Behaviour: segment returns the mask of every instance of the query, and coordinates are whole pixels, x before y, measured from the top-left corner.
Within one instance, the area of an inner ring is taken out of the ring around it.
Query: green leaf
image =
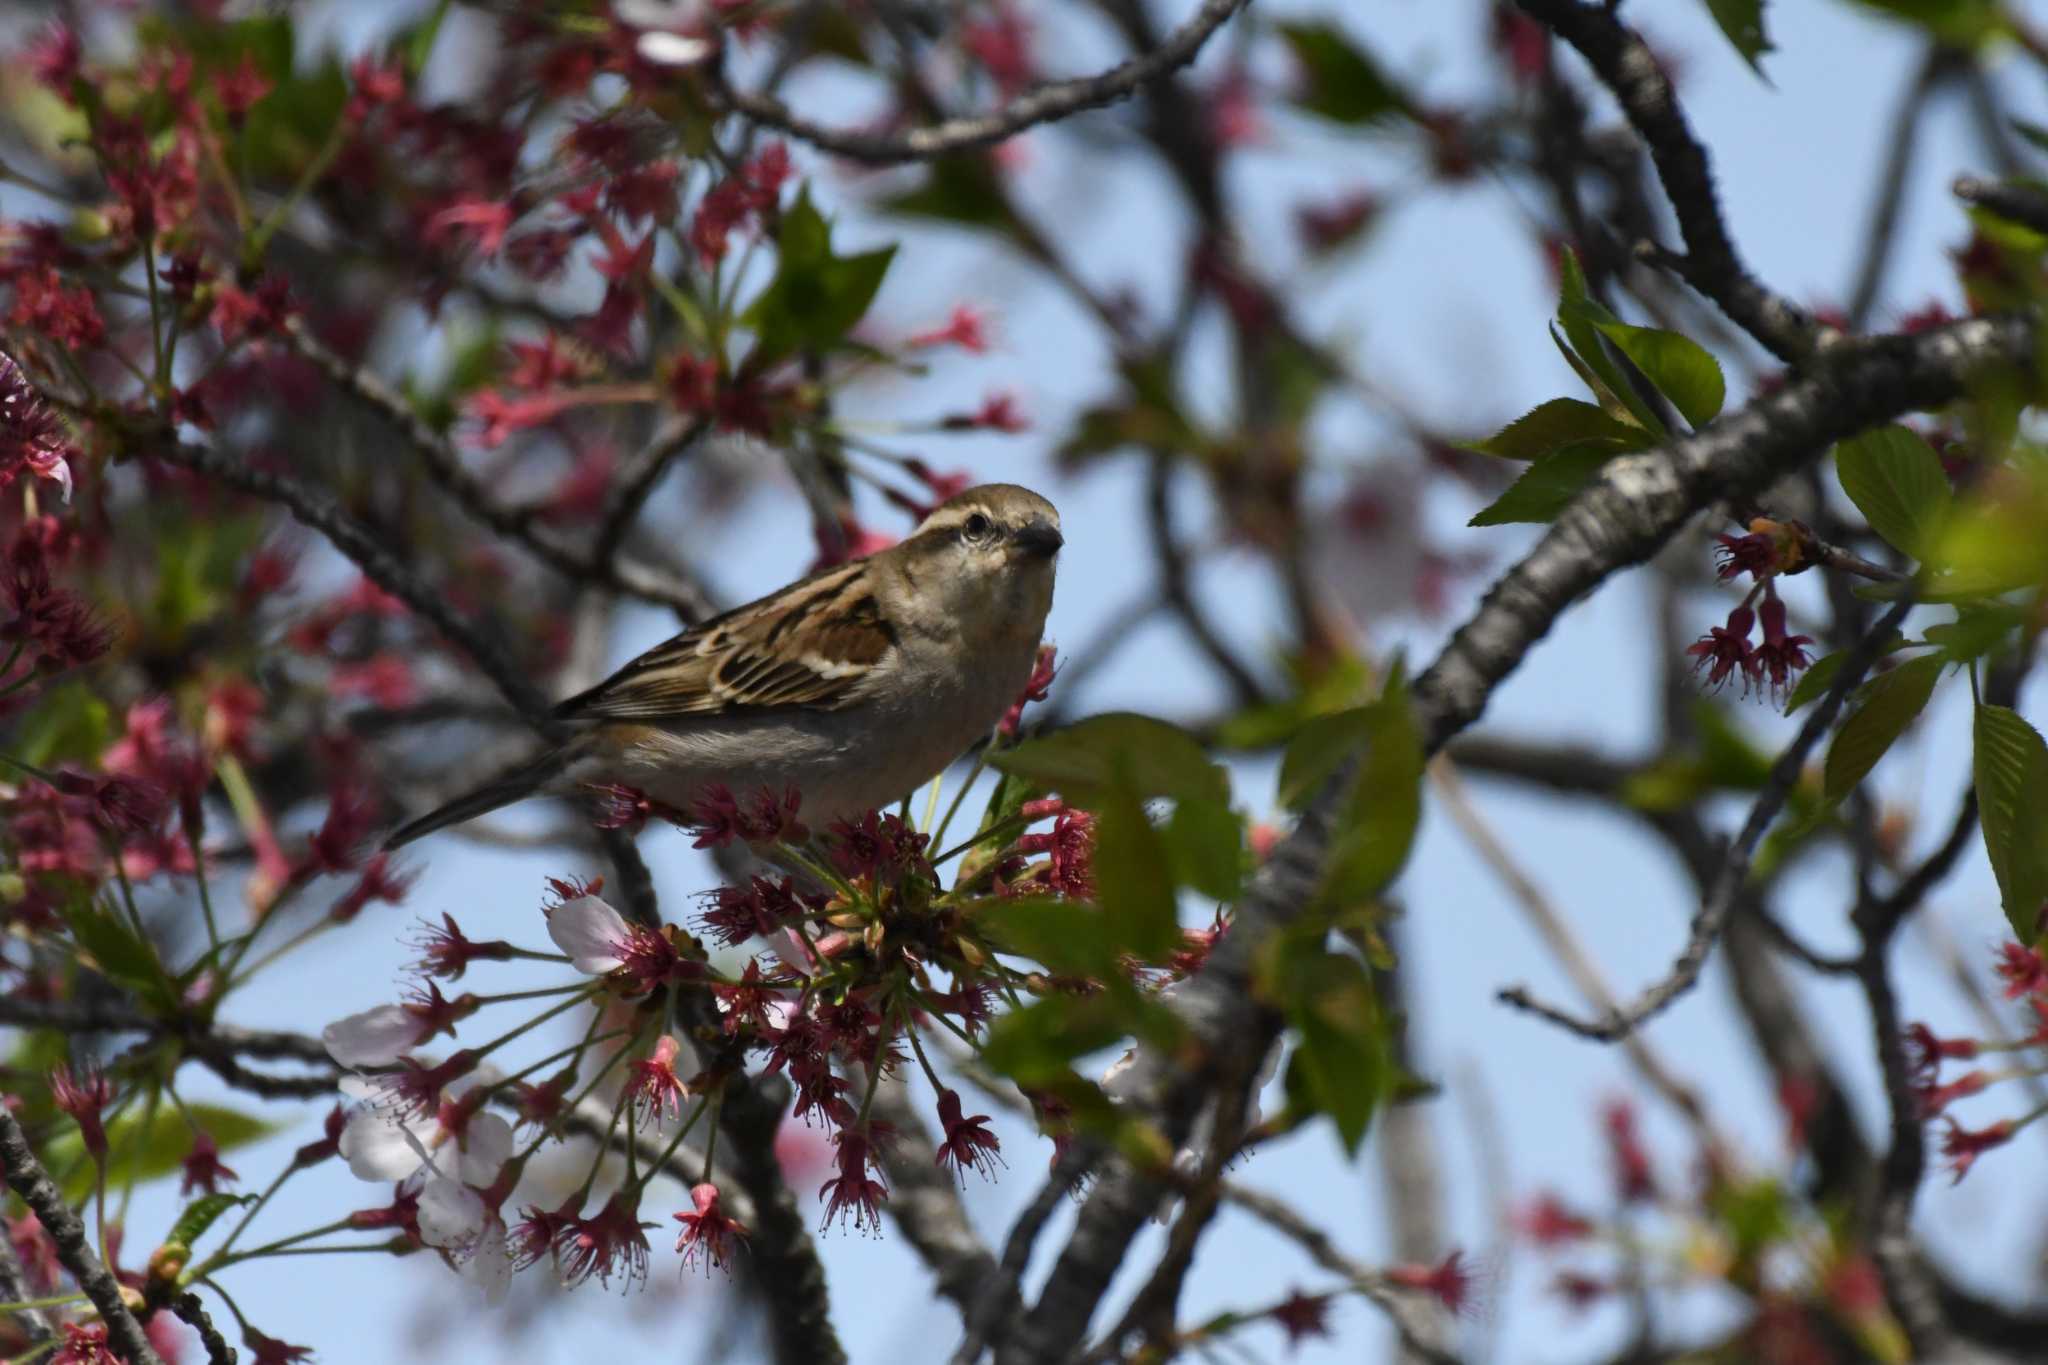
[[[1788,717],[1825,694],[1846,657],[1846,652],[1836,652],[1816,660],[1799,679],[1787,698],[1784,712]]]
[[[1163,835],[1150,821],[1141,802],[1124,791],[1112,791],[1095,798],[1096,844],[1092,867],[1102,914],[1112,919],[1112,933],[1129,944],[1131,953],[1147,961],[1164,959],[1181,945],[1173,866]]]
[[[223,1193],[214,1193],[203,1196],[185,1208],[164,1240],[167,1245],[173,1244],[190,1248],[227,1210],[254,1202],[256,1198],[254,1194],[238,1195]]]
[[[1185,731],[1166,722],[1136,713],[1116,712],[1097,715],[989,756],[991,766],[1087,804],[1096,794],[1116,788],[1142,800],[1157,797],[1192,800],[1228,801],[1229,781],[1224,769],[1210,761],[1199,742]]]
[[[1347,760],[1362,751],[1370,735],[1373,722],[1370,706],[1363,706],[1311,717],[1301,725],[1284,752],[1278,780],[1278,798],[1284,807],[1297,812],[1304,808]]]
[[[1604,407],[1618,417],[1626,416],[1661,440],[1667,431],[1653,409],[1638,395],[1603,347],[1599,329],[1602,324],[1620,324],[1620,319],[1591,296],[1576,253],[1566,247],[1560,261],[1561,286],[1557,320],[1570,344],[1558,343],[1578,369]]]
[[[138,936],[123,917],[97,898],[82,896],[66,907],[64,914],[83,962],[109,979],[132,990],[156,1010],[173,1011],[179,1007],[178,996],[153,946]]]
[[[1467,525],[1478,527],[1515,523],[1547,523],[1555,519],[1581,490],[1591,483],[1615,453],[1602,443],[1594,446],[1572,446],[1536,461],[1492,503],[1473,516]]]
[[[1412,106],[1407,94],[1381,70],[1375,61],[1331,23],[1291,23],[1278,26],[1304,72],[1306,88],[1298,100],[1299,107],[1322,118],[1348,125],[1363,125],[1410,114]]]
[[[837,345],[868,310],[894,255],[894,246],[842,258],[831,251],[829,226],[810,200],[807,186],[782,218],[777,239],[779,254],[776,275],[743,314],[742,322],[756,333],[756,344],[746,363],[757,370],[802,349],[823,350]]]
[[[1598,405],[1563,397],[1543,402],[1489,439],[1463,447],[1476,452],[1513,460],[1537,460],[1570,448],[1603,448],[1613,453],[1644,449],[1650,444],[1647,433],[1638,427],[1614,418]]]
[[[886,212],[949,222],[972,228],[1014,231],[1016,223],[1005,192],[985,152],[970,152],[938,158],[930,163],[923,183],[905,192],[881,199],[879,206]]]
[[[1966,663],[2003,649],[2012,643],[2014,635],[2027,624],[2028,614],[2020,607],[2000,602],[1981,605],[1958,605],[1956,622],[1928,626],[1923,633],[1927,641],[1939,647],[1950,662]]]
[[[1235,900],[1245,875],[1243,823],[1239,815],[1226,803],[1201,800],[1179,801],[1164,831],[1170,860],[1177,881],[1216,901]]]
[[[8,747],[13,756],[36,767],[50,767],[67,760],[97,760],[111,741],[112,721],[109,707],[80,681],[68,681],[44,693],[15,723]]]
[[[1102,990],[1087,996],[1054,995],[1002,1014],[991,1025],[981,1051],[982,1061],[999,1073],[1031,1088],[1066,1082],[1073,1062],[1135,1035],[1154,1044],[1172,1046],[1184,1031],[1169,1009],[1137,991],[1129,982],[1118,975],[1108,978]]]
[[[1824,792],[1830,801],[1841,799],[1856,787],[1925,707],[1946,662],[1939,656],[1927,656],[1910,661],[1871,683],[1860,707],[1843,723],[1827,753],[1824,771]]]
[[[1034,959],[1056,974],[1104,979],[1116,973],[1122,955],[1135,951],[1126,934],[1119,932],[1124,923],[1095,905],[1052,897],[989,900],[970,907],[971,923],[1000,952]]]
[[[1354,1154],[1367,1132],[1373,1114],[1392,1091],[1396,1078],[1387,1024],[1364,964],[1348,954],[1325,951],[1318,945],[1294,945],[1280,952],[1261,985],[1261,995],[1282,1007],[1297,1036],[1288,1078],[1291,1107],[1331,1117],[1346,1153]]]
[[[1610,339],[1696,429],[1719,414],[1725,397],[1725,381],[1719,364],[1705,348],[1678,332],[1614,322],[1596,323],[1599,332]]]
[[[1889,425],[1837,444],[1836,469],[1843,488],[1877,534],[1903,553],[1916,558],[1926,558],[1952,502],[1951,488],[1937,456],[1922,438],[1903,426]]]
[[[117,1187],[128,1180],[147,1181],[179,1170],[191,1147],[192,1129],[176,1106],[161,1104],[152,1115],[133,1107],[106,1126],[109,1146],[108,1185]],[[222,1153],[248,1144],[277,1130],[280,1125],[216,1105],[188,1101],[183,1108],[197,1125],[211,1135]],[[48,1165],[53,1169],[70,1168],[70,1175],[60,1182],[68,1198],[77,1203],[92,1189],[93,1175],[75,1128],[62,1132],[47,1145]]]
[[[2009,26],[1998,0],[1858,0],[1863,6],[1921,28],[1946,45],[1965,48],[1973,48],[2008,30]]]
[[[1978,705],[1973,726],[1974,778],[1983,836],[2009,924],[2020,943],[2034,945],[2043,939],[2043,909],[2048,900],[2048,748],[2039,732],[2014,710],[1994,705]]]
[[[435,44],[451,5],[451,0],[436,0],[434,7],[427,17],[404,35],[404,49],[406,70],[416,78],[430,60]]]
[[[1317,901],[1324,908],[1340,908],[1372,900],[1396,877],[1408,857],[1421,816],[1421,784],[1425,762],[1421,733],[1410,704],[1404,677],[1390,676],[1384,696],[1367,707],[1362,755],[1332,832],[1331,847]]]
[[[1762,55],[1775,49],[1766,32],[1763,21],[1764,0],[1706,0],[1707,7],[1726,38],[1757,74],[1761,75],[1760,59]]]

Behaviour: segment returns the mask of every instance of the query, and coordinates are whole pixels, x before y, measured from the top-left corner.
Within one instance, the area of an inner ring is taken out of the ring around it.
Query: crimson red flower
[[[1743,677],[1746,691],[1761,681],[1763,670],[1748,639],[1756,614],[1745,604],[1732,611],[1725,625],[1712,627],[1708,633],[1687,649],[1686,653],[1695,659],[1695,669],[1707,669],[1706,687],[1718,689],[1737,673]]]
[[[2048,994],[2048,959],[2037,949],[2008,940],[2000,946],[1998,962],[1994,965],[1994,972],[2005,983],[2004,996],[2008,999],[2019,999],[2030,995]]]
[[[1943,1059],[1971,1060],[1978,1056],[1979,1046],[1975,1040],[1965,1038],[1947,1039],[1936,1036],[1926,1024],[1916,1021],[1904,1031],[1903,1038],[1908,1068],[1931,1079]]]
[[[324,1122],[323,1139],[299,1147],[294,1155],[292,1165],[296,1169],[318,1164],[338,1154],[340,1138],[345,1129],[347,1114],[338,1103],[329,1113]]]
[[[1777,571],[1779,557],[1776,537],[1752,531],[1740,537],[1723,534],[1716,535],[1717,578],[1723,581],[1732,580],[1747,571],[1758,581]]]
[[[802,796],[795,787],[789,787],[779,796],[764,786],[742,806],[727,786],[713,783],[685,810],[685,826],[695,835],[694,848],[723,847],[735,842],[756,843],[774,842],[801,843],[810,837],[808,829],[797,819]]]
[[[856,1232],[878,1233],[880,1226],[880,1207],[889,1195],[884,1183],[867,1176],[872,1157],[869,1134],[865,1131],[848,1128],[835,1134],[837,1175],[820,1186],[819,1196],[827,1201],[820,1228],[829,1228],[834,1220],[847,1216]]]
[[[999,0],[987,17],[974,19],[960,27],[959,45],[993,78],[1005,100],[1015,96],[1038,81],[1038,71],[1031,51],[1032,29],[1025,17],[1010,0]]]
[[[1946,1118],[1947,1130],[1942,1137],[1942,1155],[1949,1163],[1952,1174],[1952,1183],[1959,1183],[1980,1155],[2009,1141],[2018,1126],[2010,1119],[2001,1120],[1979,1130],[1965,1129],[1952,1118]]]
[[[1955,1100],[1981,1093],[1990,1083],[1991,1077],[1983,1070],[1972,1070],[1945,1085],[1934,1084],[1930,1079],[1919,1082],[1914,1087],[1922,1119],[1928,1119],[1939,1115]]]
[[[190,1196],[198,1189],[209,1195],[216,1193],[220,1183],[237,1183],[239,1176],[220,1161],[218,1146],[210,1133],[201,1128],[194,1135],[191,1149],[181,1163],[182,1169],[181,1195]]]
[[[417,1058],[400,1056],[396,1069],[370,1077],[370,1084],[376,1096],[375,1102],[399,1119],[437,1117],[441,1108],[442,1092],[448,1084],[474,1070],[480,1059],[478,1052],[466,1049],[457,1052],[438,1065],[430,1067]]]
[[[83,284],[68,289],[57,271],[47,268],[18,274],[13,278],[14,304],[9,317],[16,326],[44,336],[62,348],[78,354],[98,347],[105,338],[105,328],[93,291]]]
[[[475,247],[485,260],[495,259],[519,213],[511,202],[489,200],[469,195],[459,195],[428,217],[421,230],[421,240],[431,248],[459,238]]]
[[[752,937],[770,935],[810,909],[823,905],[822,899],[808,905],[791,878],[773,879],[755,876],[744,887],[722,886],[706,894],[709,907],[699,918],[707,933],[723,946],[736,946]]]
[[[105,1159],[107,1142],[100,1115],[114,1095],[112,1085],[105,1075],[95,1068],[87,1067],[74,1072],[67,1064],[60,1063],[52,1069],[49,1079],[53,1104],[78,1124],[85,1147],[96,1161]]]
[[[1454,1249],[1436,1266],[1397,1266],[1385,1271],[1388,1281],[1398,1286],[1428,1293],[1454,1315],[1470,1314],[1478,1309],[1482,1278],[1473,1267],[1467,1264],[1462,1251]]]
[[[313,1358],[312,1347],[294,1345],[266,1335],[251,1327],[244,1327],[243,1341],[252,1353],[252,1365],[292,1365]]]
[[[962,1118],[960,1098],[952,1089],[940,1091],[937,1104],[945,1137],[936,1152],[934,1164],[944,1167],[950,1164],[964,1183],[965,1172],[971,1167],[986,1178],[993,1178],[993,1166],[1001,1163],[998,1139],[986,1129],[988,1114]]]
[[[1626,1100],[1615,1100],[1602,1107],[1602,1124],[1608,1141],[1614,1179],[1621,1198],[1627,1202],[1649,1201],[1656,1197],[1656,1185],[1649,1156],[1638,1135],[1633,1107]]]
[[[516,956],[518,951],[511,943],[502,940],[472,941],[465,936],[450,914],[444,912],[442,926],[438,927],[420,921],[421,934],[409,943],[422,954],[411,966],[415,972],[453,981],[461,979],[470,963],[479,960],[504,961]]]
[[[624,1100],[635,1108],[641,1125],[655,1128],[678,1117],[689,1092],[673,1066],[680,1053],[680,1045],[673,1037],[665,1034],[657,1042],[651,1057],[631,1061]]]
[[[1285,1331],[1291,1348],[1310,1338],[1327,1338],[1331,1336],[1328,1319],[1333,1299],[1329,1294],[1311,1295],[1296,1290],[1268,1311],[1268,1316]]]
[[[1554,1194],[1546,1192],[1538,1197],[1516,1216],[1515,1222],[1520,1231],[1540,1246],[1555,1247],[1578,1242],[1592,1235],[1594,1228],[1591,1221],[1570,1209]]]
[[[919,348],[928,348],[951,344],[977,355],[989,349],[988,320],[984,311],[972,305],[963,303],[955,306],[944,324],[908,336],[906,345]]]
[[[350,1227],[360,1230],[376,1230],[384,1228],[398,1228],[417,1241],[419,1237],[418,1219],[420,1196],[419,1188],[408,1190],[404,1184],[394,1188],[392,1200],[388,1205],[354,1211],[347,1216]]]
[[[517,432],[546,425],[554,421],[572,402],[573,394],[563,390],[522,395],[483,390],[472,396],[465,405],[465,415],[478,425],[470,440],[476,445],[486,449],[497,448]]]
[[[1381,198],[1369,190],[1358,187],[1333,200],[1300,204],[1294,212],[1296,230],[1305,248],[1314,253],[1328,252],[1349,241],[1371,224],[1378,215],[1382,204]]]
[[[232,127],[240,127],[252,107],[270,93],[275,86],[256,65],[253,54],[245,52],[236,68],[217,70],[213,77],[214,88],[224,114]]]
[[[61,1324],[61,1337],[59,1347],[47,1357],[51,1365],[122,1365],[121,1358],[108,1347],[106,1324],[99,1322],[83,1325],[68,1321]]]
[[[74,773],[54,774],[56,787],[67,794],[83,798],[87,804],[88,818],[106,832],[118,836],[142,834],[155,829],[168,811],[168,796],[158,784],[127,776],[100,778]]]
[[[1768,585],[1758,613],[1763,633],[1763,642],[1755,651],[1755,667],[1768,675],[1772,693],[1781,696],[1787,691],[1792,675],[1809,666],[1811,659],[1804,647],[1813,643],[1806,635],[1789,635],[1786,630],[1786,609]]]
[[[744,1029],[761,1030],[767,1026],[770,1006],[780,998],[780,991],[763,983],[758,959],[749,959],[738,983],[714,985],[713,992],[723,1008],[724,1018],[721,1030],[729,1037]]]
[[[1093,863],[1096,836],[1093,815],[1089,812],[1062,806],[1055,818],[1051,832],[1021,835],[1013,845],[1020,854],[1048,853],[1045,880],[1048,887],[1059,894],[1078,900],[1091,900],[1095,894]]]
[[[553,1244],[564,1283],[572,1286],[594,1277],[609,1288],[612,1275],[621,1275],[623,1289],[645,1280],[651,1250],[643,1230],[654,1225],[641,1223],[638,1218],[639,1190],[621,1190],[613,1195],[594,1218],[570,1217]]]
[[[1032,670],[1017,698],[1011,705],[999,723],[998,730],[1005,738],[1014,738],[1020,730],[1022,710],[1027,704],[1046,701],[1058,671],[1056,648],[1049,644],[1042,644],[1035,657]]]
[[[712,1268],[725,1269],[735,1240],[743,1242],[747,1239],[747,1228],[722,1211],[718,1187],[709,1183],[700,1183],[690,1190],[695,1212],[673,1214],[674,1219],[683,1225],[675,1249],[683,1255],[685,1268],[693,1265],[701,1252],[704,1258],[707,1271]]]
[[[750,219],[758,223],[767,221],[776,211],[782,185],[792,172],[787,147],[778,141],[769,144],[738,171],[704,194],[690,227],[690,242],[705,266],[721,260],[727,251],[729,234]]]
[[[378,902],[396,905],[402,903],[418,876],[416,871],[401,872],[397,870],[391,854],[380,851],[372,856],[364,865],[354,884],[330,908],[328,918],[337,923],[350,923],[369,903]]]

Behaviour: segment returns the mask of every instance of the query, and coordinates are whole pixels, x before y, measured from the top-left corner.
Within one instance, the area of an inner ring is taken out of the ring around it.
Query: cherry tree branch
[[[1809,755],[1831,728],[1846,699],[1878,657],[1913,603],[1910,595],[1894,605],[1850,651],[1825,694],[1771,768],[1741,830],[1721,864],[1713,889],[1692,921],[1688,941],[1668,974],[1625,1006],[1609,1008],[1598,1019],[1584,1019],[1535,999],[1522,985],[1505,988],[1496,995],[1501,1002],[1536,1015],[1581,1036],[1605,1043],[1629,1038],[1642,1024],[1667,1008],[1695,985],[1747,880],[1755,848],[1800,779]]]
[[[124,1299],[121,1285],[101,1262],[82,1223],[31,1149],[23,1130],[6,1105],[0,1103],[0,1170],[4,1170],[6,1182],[34,1213],[55,1246],[58,1258],[96,1309],[106,1327],[108,1346],[131,1365],[164,1365]]]
[[[1909,411],[1938,407],[1959,397],[1982,370],[2031,362],[2034,328],[2027,318],[2000,317],[1969,320],[1909,337],[1882,337],[1832,354],[1805,376],[1692,434],[1614,462],[1566,508],[1527,555],[1500,578],[1413,688],[1413,704],[1427,751],[1433,753],[1481,714],[1494,688],[1514,670],[1568,607],[1615,573],[1652,555],[1700,510],[1720,499],[1746,496],[1813,459],[1833,441]],[[1183,985],[1174,1006],[1210,1054],[1270,1047],[1280,1022],[1250,989],[1253,964],[1266,943],[1311,903],[1331,841],[1336,804],[1351,770],[1347,765],[1272,852],[1241,902],[1233,926],[1203,971]],[[1070,1355],[1159,1193],[1158,1177],[1117,1156],[1108,1160],[1040,1296],[998,1358],[1008,1361],[1052,1361]],[[1202,1088],[1218,1065],[1213,1055],[1197,1065],[1142,1047],[1116,1089],[1124,1102],[1156,1117],[1170,1144],[1183,1142],[1203,1102]]]
[[[1142,87],[1192,62],[1212,35],[1250,0],[1205,0],[1197,12],[1156,46],[1096,75],[1048,83],[1023,94],[996,111],[947,119],[939,123],[892,134],[836,128],[805,118],[777,98],[721,86],[716,97],[731,111],[848,159],[871,164],[889,164],[928,159],[956,151],[995,144],[1035,126],[1124,100]]]
[[[1959,198],[1977,205],[1998,216],[2044,232],[2048,232],[2048,192],[2032,186],[1992,182],[1969,176],[1962,176],[1953,183],[1953,191]]]
[[[1671,262],[1683,277],[1775,355],[1789,363],[1803,363],[1813,353],[1819,334],[1813,321],[1800,307],[1769,289],[1747,271],[1726,229],[1707,153],[1695,137],[1662,68],[1642,38],[1618,19],[1614,6],[1586,4],[1576,0],[1517,0],[1518,5],[1576,49],[1618,100],[1626,117],[1647,145],[1685,241],[1686,256]]]

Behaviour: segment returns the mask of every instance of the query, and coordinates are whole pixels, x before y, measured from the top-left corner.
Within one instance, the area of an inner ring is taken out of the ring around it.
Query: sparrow
[[[594,787],[624,785],[673,810],[685,811],[719,786],[742,800],[759,791],[799,793],[801,818],[813,829],[893,803],[929,780],[991,729],[1028,683],[1053,595],[1056,557],[1063,544],[1057,511],[1044,497],[1017,485],[989,484],[968,488],[932,510],[907,539],[866,557],[824,570],[689,629],[640,655],[598,685],[561,702],[551,714],[575,733],[540,757],[394,830],[384,843],[388,850],[538,793],[574,798]]]

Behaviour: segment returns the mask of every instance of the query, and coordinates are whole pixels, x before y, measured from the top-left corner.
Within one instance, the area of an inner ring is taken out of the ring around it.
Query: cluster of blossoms
[[[1785,606],[1776,591],[1775,578],[1810,567],[1803,550],[1811,535],[1799,522],[1780,523],[1759,517],[1744,536],[1717,536],[1718,577],[1725,582],[1749,572],[1754,585],[1721,626],[1713,627],[1687,650],[1709,688],[1717,690],[1738,677],[1745,695],[1755,692],[1783,700],[1797,675],[1813,662],[1807,650],[1812,638],[1788,631]],[[1753,644],[1750,636],[1760,621],[1762,641]]]
[[[878,1083],[917,1066],[933,1088],[937,1118],[936,1164],[958,1175],[990,1176],[1003,1161],[998,1137],[933,1067],[924,1032],[942,1030],[971,1048],[981,1040],[999,996],[1094,993],[1103,983],[1059,978],[1012,961],[979,927],[979,911],[1030,894],[1086,899],[1093,894],[1094,817],[1058,798],[1016,799],[985,814],[979,834],[934,857],[934,835],[883,811],[807,829],[796,793],[763,791],[741,796],[714,786],[685,810],[667,810],[631,788],[596,793],[596,821],[616,829],[659,817],[681,825],[701,848],[769,852],[777,866],[705,893],[692,928],[639,922],[603,898],[601,883],[555,881],[544,911],[553,953],[468,937],[450,914],[417,934],[416,982],[401,999],[334,1022],[322,1035],[332,1057],[355,1073],[338,1150],[359,1178],[395,1184],[393,1203],[357,1216],[354,1227],[395,1228],[497,1291],[513,1272],[547,1259],[565,1282],[644,1279],[651,1250],[639,1214],[651,1181],[691,1161],[690,1207],[677,1213],[683,1259],[722,1267],[746,1233],[714,1166],[718,1106],[754,1057],[762,1074],[786,1076],[793,1092],[791,1114],[827,1144],[832,1174],[819,1189],[824,1222],[873,1233],[890,1190],[886,1168],[897,1134],[872,1111]],[[607,1161],[595,1158],[572,1196],[558,1204],[514,1206],[521,1177],[547,1143],[595,1125],[667,1142],[660,1160],[629,1159],[625,1178],[601,1199],[595,1192]],[[561,962],[585,978],[570,984],[497,995],[443,991],[478,964],[518,959]],[[490,1059],[543,1022],[580,1006],[593,1016],[582,1039],[515,1071],[499,1072]],[[493,1039],[429,1058],[424,1049],[467,1030],[486,1007],[539,998],[551,1003]],[[1225,926],[1219,918],[1159,967],[1128,961],[1131,980],[1153,988],[1197,970]],[[1057,1095],[1032,1095],[1043,1128],[1064,1141],[1069,1116]],[[1043,696],[1054,666],[1048,656],[1018,704]],[[681,1145],[700,1132],[701,1156]]]
[[[2041,1075],[2048,1058],[2048,960],[2039,948],[2008,942],[2002,945],[1995,968],[2007,1000],[2022,1002],[2029,1013],[2024,1034],[2012,1039],[1945,1038],[1936,1034],[1924,1023],[1913,1023],[1904,1034],[1907,1062],[1923,1119],[1942,1121],[1941,1150],[1955,1181],[1961,1181],[1982,1154],[2009,1143],[2023,1128],[2048,1115],[2048,1104],[2036,1104],[2019,1113],[1976,1128],[1966,1127],[1947,1111],[1953,1103],[2006,1082],[2023,1082]],[[1986,1058],[2013,1055],[2010,1064],[1995,1069],[1976,1064],[1945,1082],[1940,1078],[1945,1062],[1976,1063]]]
[[[1856,1343],[1859,1358],[1905,1359],[1904,1331],[1889,1311],[1874,1259],[1833,1211],[1804,1202],[1793,1185],[1769,1174],[1744,1174],[1709,1140],[1698,1154],[1693,1180],[1677,1180],[1657,1171],[1632,1104],[1618,1098],[1603,1105],[1600,1116],[1612,1196],[1612,1205],[1601,1212],[1578,1206],[1548,1191],[1520,1207],[1514,1220],[1521,1237],[1547,1255],[1568,1259],[1551,1276],[1552,1293],[1579,1312],[1636,1294],[1676,1294],[1697,1286],[1738,1292],[1752,1311],[1728,1339],[1726,1348],[1738,1359],[1827,1360],[1839,1358],[1832,1343],[1846,1335]]]

